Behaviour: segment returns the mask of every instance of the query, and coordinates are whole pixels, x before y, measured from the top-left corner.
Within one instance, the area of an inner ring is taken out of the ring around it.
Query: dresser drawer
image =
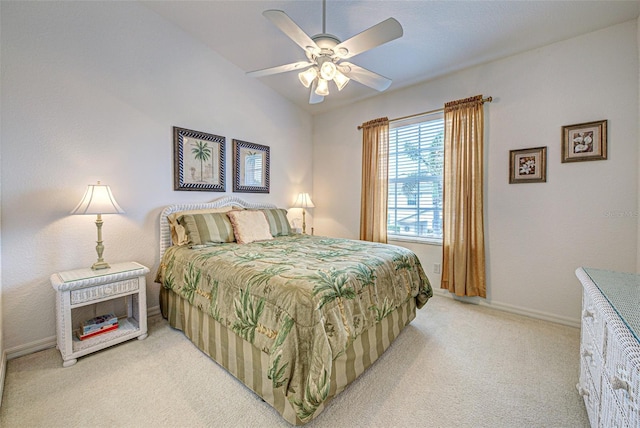
[[[588,330],[590,333],[593,340],[593,344],[602,357],[604,356],[606,345],[606,335],[607,331],[605,318],[602,311],[597,308],[594,297],[585,289],[583,293],[583,306],[581,318],[582,331]]]
[[[613,391],[613,389],[606,376],[602,381],[602,390],[599,427],[604,428],[632,428],[626,416],[622,406],[619,402],[616,395]]]
[[[621,322],[614,322],[609,328],[609,335],[611,339],[607,345],[605,368],[603,379],[605,379],[628,422],[631,427],[640,427],[640,350],[635,339]]]
[[[137,278],[130,279],[84,288],[77,289],[70,292],[71,305],[75,305],[86,302],[89,302],[105,298],[133,292],[139,289],[139,279]]]
[[[596,427],[599,419],[600,405],[600,387],[596,388],[595,384],[600,385],[600,376],[594,377],[589,368],[589,362],[582,358],[581,358],[579,383],[577,387],[579,393],[583,398],[591,426]]]
[[[594,340],[589,329],[583,328],[581,332],[581,343],[580,347],[581,367],[588,371],[588,375],[592,380],[594,393],[599,397],[601,388],[600,379],[603,367],[603,357],[600,353],[599,349],[595,346]]]

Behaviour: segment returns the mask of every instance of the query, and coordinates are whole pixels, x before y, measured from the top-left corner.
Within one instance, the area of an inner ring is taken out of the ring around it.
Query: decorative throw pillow
[[[188,245],[188,238],[184,227],[178,223],[177,219],[186,214],[216,213],[225,213],[235,208],[229,205],[228,207],[216,208],[207,208],[190,210],[175,212],[167,216],[167,219],[169,223],[172,240],[172,245]]]
[[[247,244],[255,241],[268,240],[272,240],[273,238],[270,231],[270,228],[264,213],[261,211],[246,210],[242,211],[231,211],[227,213],[227,215],[231,222],[236,241],[240,244]]]
[[[263,212],[269,224],[271,235],[275,237],[278,236],[285,236],[291,234],[292,230],[287,218],[287,211],[284,209],[263,209],[259,211]]]
[[[185,228],[186,240],[188,245],[201,245],[213,243],[226,243],[234,241],[234,234],[232,225],[226,213],[203,213],[199,214],[185,214],[177,218],[177,222]]]

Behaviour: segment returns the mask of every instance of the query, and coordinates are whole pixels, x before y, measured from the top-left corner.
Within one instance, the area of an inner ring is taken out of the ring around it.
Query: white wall
[[[636,210],[636,216],[638,220],[638,247],[636,268],[636,272],[640,272],[640,196],[638,199],[638,206]],[[639,58],[640,56],[640,16],[637,21],[637,43]],[[639,115],[637,122],[638,128],[639,141],[640,139],[640,110]],[[638,161],[638,165],[637,167],[640,171],[640,154],[639,152]],[[638,69],[638,77],[639,83],[640,81],[640,66]],[[640,190],[640,174],[638,177],[639,182],[638,185],[639,192]],[[639,90],[638,99],[640,100],[640,82],[639,84]]]
[[[157,307],[158,286],[153,281],[158,262],[158,221],[161,208],[170,203],[207,201],[220,197],[222,193],[173,191],[173,125],[227,137],[227,190],[231,192],[231,140],[235,138],[271,147],[271,195],[238,194],[250,201],[270,201],[287,208],[298,191],[311,188],[312,117],[276,94],[140,4],[129,2],[3,2],[1,20],[2,58],[2,114],[1,147],[2,219],[2,281],[4,332],[4,348],[13,356],[53,344],[55,337],[54,293],[48,277],[55,272],[89,266],[96,260],[94,216],[69,216],[69,211],[77,204],[88,184],[100,180],[110,186],[126,215],[104,215],[105,259],[109,262],[135,260],[153,269],[148,278],[148,307]]]
[[[579,265],[635,272],[638,240],[636,214],[638,206],[638,46],[637,20],[472,68],[405,89],[388,93],[314,118],[314,225],[317,234],[357,238],[359,229],[361,166],[361,135],[356,126],[367,120],[383,116],[394,118],[439,108],[446,102],[479,94],[493,97],[493,103],[485,104],[486,200],[487,302],[497,307],[577,325],[581,303],[581,288],[573,272]],[[608,119],[609,160],[561,164],[561,126]],[[547,183],[508,184],[509,150],[548,146]],[[440,277],[432,273],[433,263],[441,262],[441,246],[410,245],[418,254],[434,286],[440,288]]]

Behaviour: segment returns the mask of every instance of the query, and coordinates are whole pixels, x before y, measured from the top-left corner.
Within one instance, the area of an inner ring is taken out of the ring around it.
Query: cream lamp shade
[[[308,193],[300,193],[297,197],[292,207],[297,208],[311,208],[315,207]]]
[[[302,230],[304,235],[306,232],[306,213],[305,208],[311,208],[315,207],[311,199],[309,194],[305,192],[306,193],[300,193],[297,197],[292,207],[295,208],[302,208],[303,220]]]
[[[98,236],[97,244],[96,248],[98,260],[90,267],[95,270],[110,268],[109,264],[102,257],[104,249],[102,238],[102,227],[103,223],[101,214],[121,214],[125,212],[117,203],[108,185],[104,185],[99,183],[94,185],[89,184],[81,201],[71,212],[71,214],[82,215],[97,215],[96,224]]]

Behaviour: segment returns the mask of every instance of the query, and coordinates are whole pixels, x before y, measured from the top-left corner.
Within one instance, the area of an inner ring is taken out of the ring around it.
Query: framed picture
[[[269,193],[270,173],[270,147],[234,139],[233,142],[233,192],[256,193]]]
[[[182,128],[174,127],[174,190],[225,192],[225,137],[205,133]]]
[[[590,161],[591,160],[603,160],[607,159],[607,120],[571,125],[562,127],[562,162]]]
[[[547,146],[527,149],[513,150],[510,151],[510,173],[509,184],[523,183],[546,182],[546,168]]]

